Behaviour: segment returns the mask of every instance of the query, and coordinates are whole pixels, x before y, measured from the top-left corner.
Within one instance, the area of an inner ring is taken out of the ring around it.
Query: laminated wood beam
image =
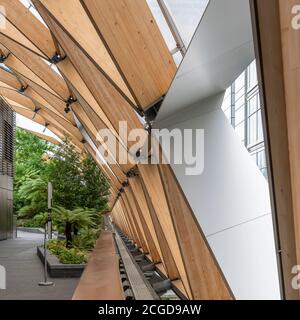
[[[74,117],[73,117],[72,113],[65,113],[65,111],[66,103],[60,99],[59,98],[35,83],[29,79],[18,73],[17,73],[19,77],[41,97],[47,102],[47,104],[51,105],[52,108],[56,109],[56,115],[57,113],[60,117],[65,119],[65,120],[73,125],[75,125]],[[26,89],[24,93],[26,96]]]
[[[37,108],[41,107],[41,106],[45,107],[56,114],[58,116],[67,121],[69,121],[62,114],[45,100],[44,100],[42,96],[41,96],[35,91],[30,87],[28,86],[27,85],[26,90],[23,94],[25,96],[31,99]]]
[[[1,28],[0,31],[1,36],[6,36],[8,39],[12,40],[25,49],[25,48],[30,51],[33,55],[37,55],[38,57],[42,57],[46,58],[41,51],[30,42],[18,29],[14,27],[14,25],[9,22],[5,17],[5,28]]]
[[[127,163],[124,164],[119,162],[119,150],[117,150],[116,155],[114,151],[110,151],[104,142],[105,136],[101,135],[99,130],[104,129],[108,129],[104,127],[98,127],[99,122],[100,122],[98,117],[88,105],[86,105],[84,99],[83,101],[80,96],[78,100],[79,103],[74,103],[72,106],[72,110],[81,120],[87,130],[88,130],[93,141],[98,148],[101,144],[104,147],[100,150],[105,149],[107,154],[105,156],[102,151],[102,155],[110,164],[118,164],[124,173],[128,172],[133,166],[133,164]],[[118,148],[122,148],[121,152],[127,154],[127,151],[122,144],[117,146]],[[79,96],[75,95],[76,99]]]
[[[121,196],[118,200],[118,203],[121,205],[122,209],[123,213],[124,211],[124,216],[128,223],[131,227],[132,232],[133,236],[132,239],[136,245],[140,248],[141,248],[141,245],[136,228],[136,227],[133,221],[130,213],[126,203],[122,197]]]
[[[21,128],[24,130],[36,136],[41,139],[56,145],[59,145],[60,143],[59,141],[54,138],[50,136],[45,135],[38,132],[33,131],[25,128]]]
[[[5,65],[11,69],[11,70],[15,71],[20,74],[42,87],[51,93],[55,95],[57,95],[48,85],[22,62],[12,53],[9,56],[5,61]]]
[[[80,76],[71,63],[67,57],[65,60],[59,63],[58,67],[65,80],[69,87],[72,92],[72,94],[78,101],[88,116],[95,127],[98,131],[99,138],[105,139],[102,133],[101,129],[109,129],[112,134],[117,138],[120,143],[119,148],[121,148],[121,152],[128,153],[124,146],[117,133],[99,105],[90,92],[83,81]],[[123,167],[124,172],[128,172],[133,166],[132,164],[134,163],[133,159],[128,155],[131,161],[125,164],[121,163],[119,164]],[[116,156],[117,158],[119,153],[118,152]]]
[[[1,95],[13,101],[15,101],[19,104],[33,111],[34,111],[36,107],[35,106],[31,99],[25,96],[21,95],[18,91],[7,88],[0,88],[0,95]]]
[[[79,142],[83,140],[83,138],[81,134],[78,129],[68,122],[62,118],[60,117],[55,113],[46,108],[41,106],[41,109],[37,112],[46,119],[50,119],[48,120],[53,123],[62,130],[67,133],[72,137],[76,138]]]
[[[1,81],[0,82],[0,87],[9,89],[14,90],[15,90],[15,88]]]
[[[61,76],[56,73],[48,64],[39,57],[34,55],[34,54],[25,48],[21,46],[15,41],[0,33],[0,43],[4,46],[19,60],[29,69],[29,71],[13,59],[9,59],[9,55],[5,62],[10,65],[11,68],[15,69],[26,76],[33,80],[39,78],[43,83],[48,85],[45,89],[51,88],[61,99],[66,100],[69,95],[68,89],[66,85]],[[35,77],[32,75],[34,73]]]
[[[28,119],[32,120],[37,123],[43,126],[45,126],[47,122],[46,121],[43,117],[37,114],[33,111],[29,110],[29,109],[14,105],[13,102],[9,102],[10,106],[14,109],[15,112],[27,118]]]
[[[300,265],[300,206],[299,195],[300,169],[299,152],[300,148],[299,139],[300,132],[299,127],[299,97],[300,68],[299,57],[299,31],[293,28],[294,19],[298,22],[297,16],[292,14],[292,8],[300,3],[295,0],[279,0],[275,1],[269,0],[262,1],[252,0],[251,5],[254,40],[256,51],[262,107],[262,114],[265,130],[266,155],[267,155],[273,218],[276,228],[276,247],[278,256],[282,296],[283,299],[300,300],[300,291],[292,288],[292,281],[295,276],[292,272],[294,266]]]
[[[146,186],[141,179],[141,184],[142,188],[147,204],[155,230],[161,251],[163,261],[167,276],[171,280],[175,280],[180,279],[180,274],[176,263],[170,247],[168,243],[168,236],[165,232],[162,226],[155,209],[154,205],[151,200]],[[172,226],[171,226],[167,232],[172,232]]]
[[[10,54],[10,51],[4,46],[0,43],[0,55],[5,58]]]
[[[109,129],[112,134],[120,141],[117,132],[116,132],[98,104],[95,100],[77,72],[72,65],[68,58],[67,58],[59,64],[59,69],[69,87],[72,92],[72,96],[76,98],[81,106],[81,108],[76,104],[74,104],[72,109],[74,112],[81,113],[84,109],[85,117],[88,117],[89,124],[85,126],[93,133],[95,145],[97,140],[102,144],[105,138],[105,130],[103,135],[103,129]],[[127,156],[132,160],[127,163],[120,163],[119,158],[120,153],[123,154],[127,154],[128,151],[126,150],[124,145],[121,143],[119,144],[117,153],[112,156],[119,162],[123,172],[128,172],[134,166],[133,161],[129,154]]]
[[[145,239],[146,240],[151,260],[154,264],[157,264],[162,262],[162,260],[161,256],[160,256],[154,241],[152,233],[151,233],[141,208],[140,204],[137,199],[136,195],[133,192],[132,188],[130,186],[129,189],[132,195],[137,211],[138,216],[144,233]]]
[[[121,220],[122,220],[124,225],[127,232],[126,233],[129,239],[133,239],[131,226],[127,223],[129,222],[127,221],[123,211],[121,209],[120,216]]]
[[[79,0],[66,0],[62,1],[50,0],[42,0],[43,5],[47,8],[48,12],[57,19],[63,28],[78,44],[91,59],[100,67],[102,72],[106,75],[117,88],[122,91],[125,96],[133,103],[133,98],[114,63],[101,39],[98,35],[93,25],[81,4]]]
[[[180,250],[187,274],[187,276],[191,290],[192,298],[198,300],[202,299],[209,300],[213,299],[224,300],[232,299],[233,295],[221,270],[198,223],[195,218],[194,214],[187,201],[169,165],[158,165],[159,172],[164,189],[172,219],[178,239]]]
[[[127,235],[129,238],[130,239],[134,240],[134,235],[132,230],[132,226],[129,224],[127,218],[126,220],[125,212],[124,212],[121,204],[119,200],[116,203],[115,207],[114,216],[118,222],[118,219],[122,219],[124,223],[127,227]]]
[[[141,242],[141,246],[144,254],[148,254],[149,252],[148,242],[145,235],[144,228],[142,224],[134,198],[131,193],[131,190],[127,187],[126,187],[123,194],[126,199],[127,202],[134,222]]]
[[[11,73],[7,71],[0,68],[0,80],[1,82],[5,82],[8,85],[17,90],[20,89],[21,85],[17,78]]]
[[[58,137],[62,140],[63,140],[67,138],[66,135],[53,124],[49,123],[51,124],[48,124],[47,129],[51,131]],[[82,144],[78,144],[77,146],[71,138],[70,142],[74,145],[76,149],[82,151],[82,146],[83,148]]]
[[[6,102],[10,105],[15,105],[13,106],[19,107],[24,109],[25,108],[25,109],[30,111],[30,112],[34,113],[34,111],[32,111],[24,107],[24,106],[16,102],[5,97],[1,97],[4,98]]]
[[[166,263],[166,269],[171,280],[175,280],[176,271],[178,270],[179,277],[183,282],[184,286],[189,298],[193,298],[190,292],[190,288],[178,241],[175,231],[168,205],[164,192],[157,165],[150,165],[138,165],[139,172],[144,186],[144,191],[147,198],[149,208],[152,215],[152,219],[156,219],[156,227],[160,226],[163,235],[166,241],[166,244],[170,250],[171,255],[175,264],[176,269],[171,272],[175,274],[174,276],[170,275],[170,271],[173,265]]]
[[[82,139],[81,134],[77,128],[65,119],[61,117],[51,110],[43,105],[39,105],[41,109],[37,111],[45,120],[55,124],[72,137],[77,138],[80,142]],[[0,94],[5,97],[9,98],[9,99],[17,102],[27,108],[33,111],[36,111],[36,106],[32,100],[16,91],[10,89],[4,88],[0,88]]]
[[[80,0],[92,20],[99,35],[107,47],[112,58],[116,63],[123,77],[130,89],[139,106],[146,108],[165,95],[175,75],[176,69],[175,63],[151,12],[145,0],[133,0],[129,1],[123,0]]]
[[[92,148],[88,143],[85,143],[85,147],[94,159],[95,161],[109,180],[110,180],[111,184],[114,188],[114,189],[117,193],[118,191],[122,186],[122,182],[125,180],[126,176],[124,174],[124,180],[119,181],[118,179],[113,172],[111,168],[110,170],[105,164],[100,163],[99,159],[97,157],[95,152]]]
[[[15,112],[39,124],[43,126],[48,126],[46,127],[62,140],[66,138],[68,135],[61,128],[57,128],[52,122],[51,124],[51,118],[50,121],[48,116],[46,121],[40,114],[38,114],[33,111],[23,107],[14,105],[14,101],[10,100],[7,102],[11,105]],[[83,147],[83,145],[78,141],[72,137],[68,137],[71,139],[71,143],[73,143],[77,150],[77,151],[81,151]]]
[[[43,125],[51,123],[58,127],[63,133],[64,131],[64,136],[69,136],[73,142],[78,148],[82,149],[82,145],[81,143],[82,137],[78,129],[74,127],[71,123],[67,122],[67,120],[61,117],[52,111],[48,108],[42,105],[38,106],[42,109],[36,110],[37,108],[34,101],[33,101],[28,97],[21,94],[17,91],[11,89],[5,88],[0,88],[0,94],[11,101],[10,103],[16,102],[20,106],[15,105],[15,110],[18,109],[18,112],[28,118],[34,121],[36,116],[35,115],[37,112],[47,122],[45,123],[37,116],[37,122]],[[20,105],[25,107],[23,109]],[[27,112],[25,108],[29,109]],[[29,110],[32,113],[28,113]],[[32,117],[30,118],[30,114]]]
[[[36,4],[39,11],[51,30],[62,46],[75,68],[90,90],[99,105],[101,105],[103,111],[110,120],[115,130],[119,133],[119,121],[122,120],[127,121],[128,126],[128,130],[138,128],[142,129],[142,125],[134,111],[126,100],[112,85],[107,79],[99,70],[95,65],[76,44],[61,27],[55,18],[50,17],[46,9],[38,1]],[[136,142],[129,142],[129,145],[138,149],[143,145],[144,141],[142,138],[137,145]]]
[[[48,108],[49,109],[53,112],[57,113],[56,114],[64,119],[64,114],[57,109],[55,109],[52,105],[58,106],[54,103],[51,104],[44,100],[41,95],[40,95],[33,90],[28,85],[25,81],[26,80],[32,84],[32,82],[28,79],[24,78],[20,75],[18,76],[22,78],[21,79],[22,83],[26,86],[25,88],[25,92],[19,97],[19,101],[21,98],[22,104],[22,105],[31,109],[33,109],[33,107],[31,103],[29,107],[28,103],[24,103],[27,101],[23,98],[25,96],[31,99],[34,105],[38,104]],[[17,78],[18,74],[13,74],[7,71],[3,70],[1,70],[0,75],[0,79],[4,81],[7,85],[11,84],[14,88],[14,89],[19,91],[20,87],[20,83],[19,80],[20,78]],[[37,85],[33,84],[34,87],[42,94],[43,94],[43,89],[39,88]],[[73,116],[72,118],[70,114],[65,117],[69,118],[73,123],[74,121]],[[15,91],[15,95],[17,95],[18,96],[20,92]],[[9,96],[13,95],[9,92]],[[47,95],[46,96],[49,98]]]
[[[94,134],[89,130],[92,125],[81,107],[75,103],[73,107],[74,108],[74,112],[79,119],[81,123],[85,126],[85,129],[94,143],[96,147],[99,147],[99,142],[96,141]],[[122,183],[126,178],[125,174],[124,173],[115,159],[114,159],[109,150],[106,150],[106,154],[108,162],[108,164],[115,175],[119,180]],[[102,149],[99,150],[99,151],[103,157],[105,156]]]
[[[84,107],[88,107],[92,109],[101,121],[102,122],[97,124],[99,128],[104,128],[106,127],[112,130],[114,129],[110,121],[105,114],[100,106],[95,99],[86,85],[72,64],[69,58],[67,57],[57,65],[58,69],[62,75],[69,87],[76,96],[76,98],[81,100],[81,105]]]
[[[135,198],[137,207],[139,211],[140,217],[142,223],[145,227],[145,233],[148,240],[149,248],[150,253],[154,263],[158,263],[163,261],[163,259],[158,239],[156,233],[154,225],[152,221],[150,213],[148,208],[146,199],[140,181],[139,177],[136,176],[129,179],[130,187]]]
[[[31,41],[34,46],[40,50],[47,58],[52,58],[56,51],[54,44],[52,40],[51,34],[47,28],[18,0],[0,0],[0,5],[5,6],[5,16],[27,39]]]

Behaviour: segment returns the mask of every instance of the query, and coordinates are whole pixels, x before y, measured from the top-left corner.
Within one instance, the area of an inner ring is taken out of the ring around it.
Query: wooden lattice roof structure
[[[111,183],[111,204],[113,221],[136,243],[163,274],[170,279],[175,287],[188,298],[232,298],[232,295],[213,255],[169,165],[141,165],[137,163],[120,164],[117,158],[113,164],[104,164],[99,161],[96,152],[83,135],[82,127],[96,147],[104,142],[97,134],[100,129],[109,128],[120,141],[118,121],[127,121],[128,129],[145,128],[141,118],[147,110],[161,100],[168,90],[176,72],[176,65],[156,22],[145,0],[32,0],[33,7],[27,8],[18,0],[0,0],[3,23],[0,29],[0,53],[3,66],[0,70],[0,94],[17,113],[46,127],[61,139],[68,136],[78,150],[91,153]],[[32,10],[37,10],[40,16],[34,15]],[[145,140],[148,134],[145,129]]]

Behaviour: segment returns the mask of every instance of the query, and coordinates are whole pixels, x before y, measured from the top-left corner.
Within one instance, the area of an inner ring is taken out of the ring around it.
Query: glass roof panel
[[[175,22],[182,38],[186,46],[188,46],[204,12],[208,4],[209,0],[164,0],[169,10],[171,15]],[[174,49],[175,45],[175,42],[167,24],[163,16],[159,6],[157,0],[147,0],[149,6],[153,14],[168,45],[170,50]]]
[[[182,38],[186,46],[188,46],[194,34],[202,16],[208,4],[209,0],[164,0],[168,6],[178,28]]]

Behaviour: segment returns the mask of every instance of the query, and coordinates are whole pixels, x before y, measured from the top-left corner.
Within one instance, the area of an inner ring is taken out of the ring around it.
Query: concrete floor
[[[0,290],[0,300],[67,300],[71,299],[79,280],[78,278],[72,279],[48,279],[54,283],[54,287],[39,287],[38,283],[43,280],[43,266],[36,253],[36,246],[43,243],[43,235],[18,231],[18,238],[14,240],[10,240],[0,241],[0,264],[6,268],[6,290]]]

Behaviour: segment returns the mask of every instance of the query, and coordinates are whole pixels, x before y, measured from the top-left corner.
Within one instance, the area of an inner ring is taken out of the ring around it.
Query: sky
[[[16,123],[18,127],[31,130],[36,132],[41,133],[45,135],[53,137],[58,140],[60,140],[56,135],[49,130],[47,129],[43,126],[27,118],[22,116],[23,115],[16,114]]]
[[[164,0],[177,26],[186,46],[188,46],[204,12],[209,0]],[[175,42],[158,5],[157,0],[147,0],[149,6],[158,24],[168,46],[171,52],[175,47]],[[59,140],[51,131],[29,119],[17,114],[17,125],[20,127],[25,128],[54,137]],[[181,54],[179,52],[173,56],[177,64],[179,64],[182,58]],[[19,0],[27,7],[29,7],[31,1],[27,0]],[[38,15],[34,8],[31,8],[31,12],[37,16]]]

